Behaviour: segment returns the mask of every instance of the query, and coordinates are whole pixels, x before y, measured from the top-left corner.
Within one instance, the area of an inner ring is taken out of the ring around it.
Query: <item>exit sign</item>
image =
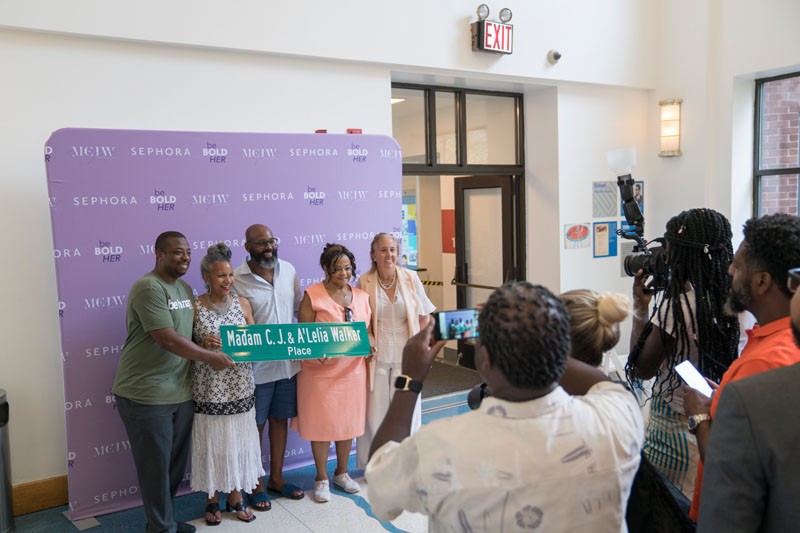
[[[472,48],[474,52],[478,50],[497,53],[511,54],[513,47],[513,25],[487,20],[482,20],[472,24]]]

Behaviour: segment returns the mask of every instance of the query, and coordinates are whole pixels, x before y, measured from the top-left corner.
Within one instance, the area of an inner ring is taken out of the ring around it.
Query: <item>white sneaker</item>
[[[349,493],[355,493],[359,492],[361,488],[359,484],[351,478],[347,472],[339,475],[335,475],[333,479],[334,480],[334,484]]]
[[[327,480],[315,481],[314,486],[314,497],[317,502],[322,503],[330,501],[330,495],[329,480],[325,479]]]

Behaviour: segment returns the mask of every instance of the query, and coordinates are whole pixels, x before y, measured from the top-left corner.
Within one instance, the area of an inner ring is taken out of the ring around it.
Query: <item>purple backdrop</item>
[[[196,291],[204,291],[198,265],[208,246],[222,240],[232,248],[234,268],[247,257],[243,245],[245,227],[255,223],[267,224],[281,240],[280,256],[296,266],[303,288],[322,279],[318,259],[325,242],[342,242],[355,253],[360,273],[369,268],[369,243],[377,231],[401,232],[401,154],[397,143],[389,137],[365,135],[212,133],[74,129],[64,129],[54,132],[45,147],[58,290],[67,431],[69,491],[71,518],[78,519],[140,505],[138,485],[125,431],[118,416],[110,390],[125,337],[125,308],[128,290],[134,281],[154,267],[153,243],[158,234],[168,229],[185,233],[193,251],[193,264],[185,279]],[[312,463],[309,445],[291,431],[285,463],[289,469]],[[262,458],[268,470],[269,457]]]

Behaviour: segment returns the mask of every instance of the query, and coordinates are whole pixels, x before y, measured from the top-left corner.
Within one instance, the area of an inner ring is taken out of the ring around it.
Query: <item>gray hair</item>
[[[202,274],[209,274],[212,266],[213,265],[220,262],[225,262],[229,263],[232,257],[232,253],[229,247],[225,243],[221,242],[209,247],[207,252],[201,261],[200,265]]]

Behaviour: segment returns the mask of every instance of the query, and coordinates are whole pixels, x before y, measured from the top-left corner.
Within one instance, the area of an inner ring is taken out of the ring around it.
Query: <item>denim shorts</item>
[[[279,419],[289,419],[297,416],[297,403],[296,399],[297,385],[296,374],[294,377],[256,385],[255,394],[256,421],[258,425],[262,425],[266,423],[268,417]]]

